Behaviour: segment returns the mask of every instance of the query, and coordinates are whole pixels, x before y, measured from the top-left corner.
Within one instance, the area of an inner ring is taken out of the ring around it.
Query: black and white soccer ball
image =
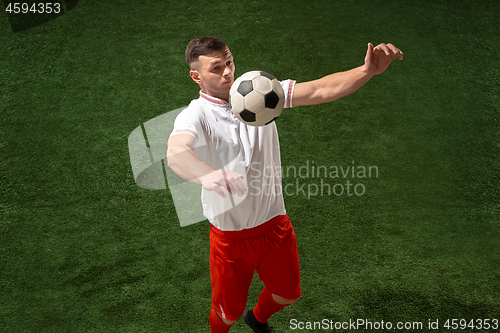
[[[229,98],[232,112],[238,119],[248,125],[255,126],[264,126],[274,121],[281,113],[284,107],[285,98],[283,89],[279,81],[269,73],[261,71],[250,71],[237,78],[231,86]]]

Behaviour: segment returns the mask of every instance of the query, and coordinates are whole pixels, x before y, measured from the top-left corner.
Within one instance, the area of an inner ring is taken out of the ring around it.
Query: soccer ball
[[[284,107],[284,92],[279,81],[275,77],[268,73],[261,71],[250,71],[237,78],[231,86],[229,100],[233,114],[241,121],[248,125],[255,126],[264,126],[274,121],[281,113]]]

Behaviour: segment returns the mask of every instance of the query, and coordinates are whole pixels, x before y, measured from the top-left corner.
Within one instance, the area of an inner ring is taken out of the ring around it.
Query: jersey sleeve
[[[176,118],[174,123],[174,127],[170,137],[174,135],[181,134],[188,134],[194,137],[196,141],[196,144],[198,144],[200,140],[200,135],[202,135],[201,123],[202,121],[201,116],[202,118],[201,109],[193,101],[188,107],[179,113]]]
[[[296,82],[297,81],[293,80],[288,79],[290,80],[281,81],[280,83],[284,91],[285,97],[285,108],[291,108],[293,107],[292,102],[294,89]]]

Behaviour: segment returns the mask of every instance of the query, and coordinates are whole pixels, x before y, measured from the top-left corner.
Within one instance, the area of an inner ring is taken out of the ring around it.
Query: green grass
[[[189,40],[200,35],[218,35],[228,43],[235,57],[237,76],[249,70],[266,70],[281,79],[309,80],[362,65],[367,43],[392,42],[405,52],[404,62],[395,61],[383,75],[374,78],[357,92],[334,103],[286,110],[278,120],[283,166],[302,166],[313,160],[315,165],[338,166],[378,166],[378,177],[348,180],[365,185],[366,193],[361,196],[286,196],[285,203],[297,234],[301,263],[303,298],[271,319],[278,332],[290,332],[289,319],[304,321],[363,319],[388,322],[437,320],[500,318],[500,204],[499,55],[498,1],[280,1],[235,1],[230,3],[151,1],[81,1],[64,15],[43,24],[13,34],[6,13],[0,14],[0,148],[1,152],[0,247],[0,332],[207,332],[211,290],[208,266],[208,221],[180,228],[170,192],[145,190],[135,186],[126,140],[131,131],[149,119],[188,104],[200,90],[191,80],[182,54]],[[248,306],[254,306],[263,284],[256,279],[250,290]],[[320,178],[299,178],[304,185],[319,184]],[[231,331],[249,332],[241,320]],[[327,178],[329,184],[345,183],[345,179]],[[284,177],[284,184],[297,179]]]

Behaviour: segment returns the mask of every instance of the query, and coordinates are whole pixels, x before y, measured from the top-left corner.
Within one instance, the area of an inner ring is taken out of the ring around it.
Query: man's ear
[[[191,69],[190,71],[190,75],[193,80],[194,81],[198,84],[202,83],[201,82],[201,80],[199,72],[195,69]]]

